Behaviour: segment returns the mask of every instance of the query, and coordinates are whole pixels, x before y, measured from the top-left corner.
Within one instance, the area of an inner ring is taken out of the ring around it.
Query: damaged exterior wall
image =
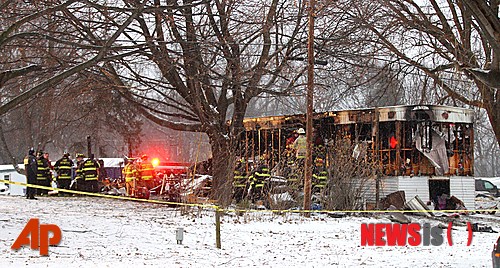
[[[475,178],[467,176],[433,177],[425,176],[416,176],[412,177],[408,176],[388,176],[383,179],[380,192],[380,197],[384,197],[396,191],[404,191],[406,201],[407,201],[418,195],[422,201],[427,202],[432,200],[430,192],[429,183],[431,181],[438,180],[449,181],[449,192],[450,196],[454,196],[464,202],[466,208],[473,209],[475,206],[475,193],[474,189],[475,185]],[[375,182],[371,182],[365,189],[365,194],[366,202],[370,204],[376,204],[376,197]],[[433,205],[428,207],[434,209]]]
[[[432,175],[443,176],[458,175],[473,176],[473,110],[454,107],[430,105],[409,105],[319,113],[315,113],[313,123],[316,137],[331,145],[344,139],[348,139],[354,144],[363,143],[368,145],[368,153],[381,161],[385,174],[390,176],[411,175]],[[305,115],[291,115],[256,118],[248,118],[244,120],[246,132],[241,145],[242,157],[249,159],[256,159],[264,154],[268,160],[270,166],[274,166],[282,159],[285,146],[285,139],[291,135],[292,131],[305,126]]]
[[[381,180],[380,197],[397,190],[405,190],[408,199],[417,193],[424,202],[432,199],[436,192],[429,181],[437,176],[447,178],[449,183],[446,189],[439,189],[457,197],[466,203],[468,208],[473,208],[474,183],[473,134],[473,110],[462,108],[434,105],[405,105],[396,106],[314,113],[313,124],[315,131],[313,139],[315,143],[336,146],[347,139],[353,144],[358,145],[352,155],[366,159],[376,159],[380,164],[384,176]],[[285,142],[294,130],[305,126],[305,115],[278,116],[244,119],[244,126],[246,130],[240,146],[240,156],[247,159],[247,163],[264,161],[272,168],[284,161]],[[366,202],[374,201],[369,195],[375,192],[374,187],[366,187]],[[328,167],[336,160],[326,158],[325,162]],[[460,180],[459,187],[454,183]]]
[[[455,196],[464,202],[466,208],[471,209],[475,208],[475,177],[457,176],[450,176],[450,192],[451,196]]]

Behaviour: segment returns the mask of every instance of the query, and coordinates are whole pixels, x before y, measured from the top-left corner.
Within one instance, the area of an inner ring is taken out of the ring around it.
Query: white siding
[[[438,179],[438,177],[430,178],[427,176],[416,176],[412,177],[406,176],[399,176],[395,177],[386,177],[381,180],[381,184],[380,199],[391,193],[397,191],[404,191],[406,202],[418,195],[423,202],[426,203],[430,201],[429,192],[429,179]],[[456,176],[450,177],[439,177],[441,179],[450,180],[450,194],[453,195],[463,201],[467,209],[474,209],[474,199],[475,195],[474,186],[474,177]],[[370,183],[365,185],[365,189],[366,191],[364,196],[367,202],[371,203],[375,203],[375,185],[374,181],[370,181]]]
[[[381,122],[390,121],[405,121],[408,119],[405,117],[407,113],[408,107],[402,106],[399,107],[396,107],[380,108],[379,111],[380,114],[379,119]],[[390,113],[388,112],[394,112],[395,114],[393,118],[389,118],[388,114]]]
[[[405,195],[406,201],[408,201],[417,195],[419,196],[421,200],[425,203],[430,200],[429,197],[429,191],[428,176],[416,176],[412,177],[406,176],[400,176],[396,178],[400,179],[399,180],[399,190],[405,191]]]
[[[457,176],[451,176],[450,179],[450,194],[456,197],[464,202],[466,208],[470,210],[475,208],[475,177]]]
[[[379,197],[382,198],[391,193],[398,191],[398,182],[397,177],[385,177],[381,179],[380,184],[380,193]],[[369,180],[364,186],[364,197],[366,201],[366,202],[375,204],[376,202],[376,187],[375,180]]]
[[[381,180],[381,189],[380,196],[381,198],[386,196],[390,194],[399,190],[398,185],[398,177],[386,177]]]
[[[22,174],[17,173],[14,169],[9,169],[11,170],[0,170],[0,179],[5,180],[9,180],[13,182],[27,183],[26,182],[26,177]],[[25,195],[26,189],[26,187],[24,186],[12,184],[7,184],[9,188],[9,194],[12,195],[17,195],[22,196],[20,195]],[[9,167],[12,168],[12,166]]]

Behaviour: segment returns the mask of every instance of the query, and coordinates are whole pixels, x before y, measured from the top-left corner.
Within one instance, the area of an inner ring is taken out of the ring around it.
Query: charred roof
[[[448,106],[436,105],[401,105],[399,106],[393,106],[344,110],[323,112],[314,114],[314,120],[328,118],[332,118],[334,123],[339,124],[368,123],[378,120],[379,122],[398,121],[429,121],[445,123],[473,123],[474,111],[471,109]],[[244,125],[247,130],[254,129],[273,129],[275,128],[299,126],[305,121],[305,114],[296,114],[294,115],[273,116],[254,118],[248,118],[244,119]],[[378,118],[375,116],[378,112]]]

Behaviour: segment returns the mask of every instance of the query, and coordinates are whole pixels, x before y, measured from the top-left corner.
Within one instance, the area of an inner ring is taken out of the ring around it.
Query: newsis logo
[[[438,226],[432,226],[428,223],[421,224],[417,223],[400,224],[398,223],[367,223],[361,224],[361,246],[431,246],[440,246],[446,241],[449,246],[453,246],[452,233],[452,227],[453,223],[449,222],[445,234],[443,229]],[[472,241],[472,228],[470,222],[467,222],[468,237],[467,246],[470,246]]]

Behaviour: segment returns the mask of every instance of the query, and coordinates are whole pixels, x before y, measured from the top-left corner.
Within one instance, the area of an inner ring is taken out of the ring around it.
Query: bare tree
[[[305,10],[307,6],[305,1],[299,6],[292,1],[199,1],[189,0],[180,4],[174,1],[151,1],[152,5],[147,7],[130,27],[124,36],[131,45],[145,44],[145,48],[141,53],[106,66],[102,71],[125,98],[135,103],[146,117],[159,125],[178,130],[204,132],[208,134],[211,145],[215,178],[213,186],[213,197],[224,203],[230,199],[223,197],[231,185],[227,183],[235,159],[243,130],[242,121],[251,102],[260,97],[285,97],[295,93],[305,81],[302,75],[305,65],[292,60],[304,58],[307,38]],[[324,57],[331,61],[334,70],[325,67],[318,70],[320,78],[316,84],[319,95],[339,90],[328,78],[334,73],[353,73],[343,67],[342,55],[350,54],[352,40],[341,39],[361,29],[348,26],[342,15],[344,6],[334,5],[321,5],[317,11],[318,38],[315,45],[319,58]],[[126,7],[101,7],[120,13],[137,7],[140,1],[127,1]],[[341,65],[333,64],[334,59]],[[337,54],[331,48],[337,48]],[[363,57],[357,57],[359,63]],[[366,50],[360,46],[359,51]],[[276,109],[272,105],[269,110]]]
[[[298,30],[305,24],[301,17],[304,7],[298,7],[298,15],[285,18],[276,15],[284,11],[293,3],[281,3],[275,0],[270,2],[248,1],[184,1],[182,5],[174,1],[151,1],[122,36],[127,45],[137,46],[143,43],[144,49],[133,56],[104,66],[101,71],[122,96],[132,102],[146,117],[159,125],[177,130],[201,132],[207,133],[211,144],[214,172],[213,197],[218,199],[223,204],[230,200],[223,198],[231,185],[226,183],[232,174],[231,169],[243,128],[242,123],[249,102],[265,90],[274,90],[273,86],[284,68],[288,65],[288,57],[292,55],[298,42]],[[137,9],[142,2],[136,1],[127,1],[124,6],[94,6],[89,8],[107,9],[111,15]],[[88,31],[84,31],[86,40],[94,41],[97,39]],[[278,24],[289,29],[284,30],[277,27]],[[229,125],[227,119],[231,119]]]
[[[126,114],[129,109],[124,105],[117,107],[122,99],[116,93],[114,102],[109,89],[102,88],[96,80],[96,72],[91,69],[108,60],[119,58],[128,53],[140,50],[140,47],[117,48],[112,45],[127,26],[142,9],[139,8],[122,16],[121,26],[107,32],[105,28],[91,29],[100,36],[100,44],[86,42],[78,37],[81,27],[81,1],[70,0],[65,2],[53,1],[37,1],[29,4],[17,1],[4,1],[0,6],[2,12],[0,38],[0,79],[1,99],[0,114],[4,123],[0,131],[2,151],[2,160],[6,162],[21,158],[24,154],[27,146],[39,144],[40,148],[57,148],[61,154],[63,150],[81,150],[86,147],[85,143],[77,140],[84,140],[85,135],[96,135],[98,123],[107,118],[110,122],[119,123],[119,113]],[[131,124],[127,116],[120,116],[128,123],[120,125],[109,124],[124,135],[137,137],[137,131],[130,133],[124,133]],[[95,16],[102,15],[105,11],[92,13]]]
[[[498,142],[500,145],[500,98],[499,94],[500,84],[500,34],[499,1],[466,0],[452,1],[437,1],[433,0],[417,2],[409,0],[381,0],[374,2],[359,2],[350,13],[355,17],[368,29],[373,33],[372,40],[374,44],[383,46],[391,54],[386,54],[385,59],[391,61],[400,60],[414,67],[424,75],[431,78],[435,87],[441,89],[442,93],[437,92],[438,102],[444,103],[448,100],[482,108],[486,110]]]
[[[379,164],[367,154],[367,145],[362,143],[355,145],[348,140],[337,141],[335,145],[330,145],[327,158],[336,164],[331,164],[328,171],[329,177],[326,187],[322,193],[321,198],[326,209],[339,209],[343,210],[360,209],[363,203],[362,197],[373,188],[376,179],[381,173]],[[360,154],[356,156],[352,155],[355,150],[359,150]]]
[[[485,111],[480,111],[476,114],[475,123],[475,137],[474,142],[475,146],[474,151],[474,174],[478,176],[499,176],[496,174],[500,174],[500,149],[494,137],[495,137],[492,129],[487,120],[487,116]]]

